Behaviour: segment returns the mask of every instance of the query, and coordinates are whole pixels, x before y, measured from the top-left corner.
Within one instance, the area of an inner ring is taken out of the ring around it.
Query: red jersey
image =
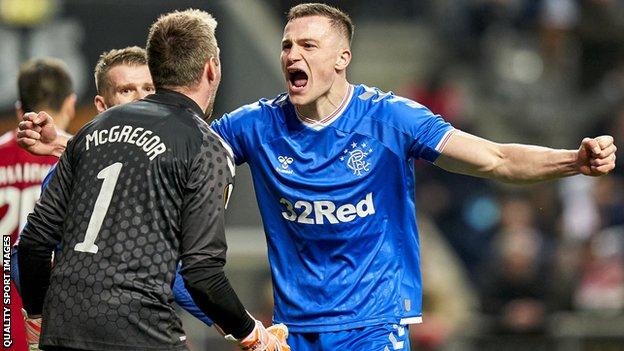
[[[17,144],[16,131],[9,131],[0,137],[0,235],[11,235],[11,244],[14,244],[18,233],[26,222],[27,215],[32,211],[41,191],[41,184],[52,165],[59,160],[54,156],[35,156],[20,148]]]
[[[23,318],[21,311],[22,303],[20,298],[12,281],[10,283],[10,292],[5,286],[9,274],[5,260],[9,260],[10,247],[15,244],[19,231],[23,228],[28,214],[32,211],[41,191],[41,183],[52,165],[58,161],[57,157],[49,156],[44,157],[32,155],[19,147],[16,141],[16,131],[14,130],[6,133],[0,137],[0,233],[3,239],[3,295],[3,308],[10,304],[10,322],[5,311],[3,323],[3,350],[26,351],[27,347]],[[10,241],[3,238],[10,235]]]

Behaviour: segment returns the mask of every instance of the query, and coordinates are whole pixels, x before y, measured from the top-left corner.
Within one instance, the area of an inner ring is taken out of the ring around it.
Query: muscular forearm
[[[498,144],[457,130],[451,137],[435,164],[449,171],[459,173],[498,180],[511,183],[528,183],[574,175],[579,173],[578,151],[572,150],[560,150],[537,146],[518,144]]]
[[[527,183],[559,178],[579,174],[579,169],[577,159],[578,152],[575,150],[570,150],[552,149],[538,146],[515,144],[505,144],[500,145],[501,157],[500,162],[492,170],[490,177],[502,181],[514,183]]]

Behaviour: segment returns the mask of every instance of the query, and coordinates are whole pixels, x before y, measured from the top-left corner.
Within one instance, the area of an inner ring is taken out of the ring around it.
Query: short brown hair
[[[99,58],[94,70],[94,74],[97,93],[101,95],[104,95],[113,87],[107,73],[114,67],[120,65],[130,65],[132,66],[147,65],[146,50],[137,46],[133,46],[120,49],[115,49],[108,51],[102,53]]]
[[[354,34],[354,25],[350,17],[344,12],[334,7],[320,3],[305,3],[294,6],[290,9],[287,15],[287,22],[299,18],[313,16],[320,16],[328,18],[332,26],[338,29],[348,40],[350,45]]]
[[[146,47],[149,67],[155,87],[190,87],[199,83],[206,61],[213,57],[218,58],[218,47],[214,32],[218,22],[207,12],[193,9],[182,11],[176,11],[163,15],[151,26]]]
[[[45,58],[27,61],[21,67],[18,76],[18,92],[22,110],[25,111],[34,111],[48,109],[59,112],[65,99],[73,93],[73,86],[71,78],[65,65],[62,61],[52,58]]]

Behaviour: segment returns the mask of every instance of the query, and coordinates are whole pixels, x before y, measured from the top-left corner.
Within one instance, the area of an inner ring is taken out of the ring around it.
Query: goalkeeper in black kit
[[[40,348],[49,350],[187,350],[185,334],[171,304],[173,299],[171,287],[178,261],[182,261],[182,273],[185,283],[195,302],[220,328],[229,340],[235,340],[243,350],[291,350],[286,343],[287,329],[282,325],[265,328],[246,312],[223,272],[227,250],[224,229],[224,212],[234,180],[234,165],[230,151],[210,129],[204,120],[211,113],[221,76],[218,47],[214,34],[216,22],[210,14],[195,9],[164,15],[151,27],[147,43],[148,63],[157,93],[136,102],[108,109],[82,128],[69,143],[54,174],[21,235],[18,257],[24,305],[30,319],[43,318]],[[50,262],[53,250],[60,245],[52,268]],[[44,112],[30,116],[33,120],[47,118]]]

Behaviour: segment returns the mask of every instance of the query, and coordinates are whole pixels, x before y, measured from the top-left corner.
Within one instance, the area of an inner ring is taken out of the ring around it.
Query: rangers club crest
[[[359,145],[355,142],[353,142],[350,149],[348,148],[343,150],[343,154],[340,158],[340,161],[343,161],[350,170],[352,170],[354,175],[359,176],[363,176],[363,173],[369,172],[370,162],[367,161],[367,157],[373,150],[364,142]]]

